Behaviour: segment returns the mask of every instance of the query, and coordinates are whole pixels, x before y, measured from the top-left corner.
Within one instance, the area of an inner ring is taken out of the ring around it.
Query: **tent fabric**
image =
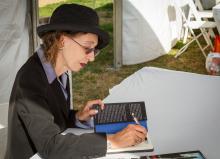
[[[29,38],[27,25],[26,18],[26,10],[27,2],[22,0],[23,1],[17,0],[1,0],[0,5],[0,41],[0,97],[0,103],[6,103],[8,102],[11,90],[16,73],[21,66],[26,60],[28,58],[29,50]]]
[[[6,125],[7,125],[8,104],[0,104],[0,114],[1,112],[0,117],[0,159],[3,159],[5,154],[6,149],[7,137],[7,129]]]
[[[149,61],[154,59],[162,55],[167,54],[176,43],[183,35],[182,21],[181,14],[178,7],[183,5],[189,0],[155,0],[151,1],[141,0],[123,0],[122,3],[122,64],[127,65],[140,63]],[[201,0],[202,4],[205,9],[209,9],[216,5],[220,0]]]
[[[172,46],[174,46],[181,35],[182,25],[182,21],[181,14],[177,8],[177,4],[180,4],[184,2],[183,0],[156,0],[152,1],[140,0],[139,1],[133,0],[127,0],[123,2],[123,29],[122,38],[123,40],[122,49],[123,65],[135,64],[148,61],[156,58],[169,52]]]
[[[218,153],[220,145],[220,140],[219,136],[220,132],[220,123],[219,125],[220,117],[219,115],[220,109],[219,105],[220,101],[220,92],[219,94],[220,86],[220,76],[215,76],[203,75],[192,73],[182,72],[150,67],[145,67],[128,77],[119,84],[110,89],[109,94],[103,101],[107,103],[114,102],[124,102],[145,101],[146,108],[148,119],[148,130],[152,143],[154,146],[154,154],[158,154],[179,152],[196,150],[200,150],[207,158],[218,159],[219,155]]]

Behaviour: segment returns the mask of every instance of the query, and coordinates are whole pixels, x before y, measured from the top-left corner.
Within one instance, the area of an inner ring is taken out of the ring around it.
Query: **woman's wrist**
[[[107,149],[112,149],[117,148],[117,147],[114,142],[114,138],[113,135],[107,135]]]
[[[78,110],[75,114],[75,119],[78,120],[79,120],[79,117],[78,112],[79,114]]]
[[[75,117],[75,119],[81,122],[85,122],[81,119],[80,118],[80,112],[78,112],[80,111],[76,112]]]

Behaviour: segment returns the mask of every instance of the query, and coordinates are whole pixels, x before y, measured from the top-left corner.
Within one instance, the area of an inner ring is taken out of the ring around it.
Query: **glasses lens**
[[[97,56],[100,52],[100,50],[99,49],[95,49],[94,51],[94,55]]]
[[[92,52],[94,52],[94,55],[97,56],[99,54],[100,50],[95,48],[89,48],[91,49],[87,49],[86,53],[89,54]]]

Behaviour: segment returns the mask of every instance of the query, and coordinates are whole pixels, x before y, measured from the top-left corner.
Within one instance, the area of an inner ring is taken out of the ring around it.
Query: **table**
[[[216,76],[204,75],[192,73],[149,67],[145,67],[128,77],[119,84],[112,88],[108,97],[103,101],[107,103],[112,102],[118,102],[145,101],[146,108],[148,119],[149,134],[154,148],[154,152],[147,153],[148,155],[155,154],[162,154],[180,152],[186,151],[199,150],[209,159],[219,159],[219,154],[220,140],[219,136],[220,132],[220,114],[219,116],[220,108],[220,92],[219,94],[220,86],[220,77]]]

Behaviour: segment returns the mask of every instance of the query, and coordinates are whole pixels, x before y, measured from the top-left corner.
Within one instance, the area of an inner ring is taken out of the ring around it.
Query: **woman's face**
[[[62,38],[64,47],[63,48],[62,55],[63,53],[63,62],[65,66],[69,70],[76,72],[85,67],[88,63],[89,62],[94,61],[95,57],[94,55],[94,51],[92,49],[96,47],[98,43],[98,37],[96,34],[88,33],[80,33],[73,36],[67,36],[63,35]],[[90,48],[92,50],[91,52],[87,52]]]

